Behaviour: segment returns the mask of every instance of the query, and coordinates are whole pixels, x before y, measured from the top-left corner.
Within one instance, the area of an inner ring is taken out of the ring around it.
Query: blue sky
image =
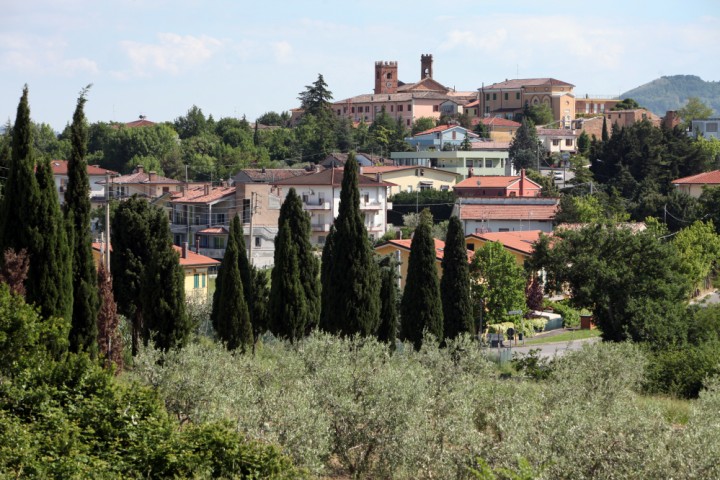
[[[421,53],[434,55],[434,78],[447,86],[468,91],[509,78],[554,77],[576,85],[575,94],[616,95],[664,75],[695,74],[706,80],[720,81],[720,63],[714,53],[720,41],[720,0],[641,0],[617,1],[457,0],[453,2],[388,0],[266,0],[252,2],[237,0],[0,0],[0,121],[13,120],[23,85],[29,84],[32,119],[60,130],[71,118],[77,96],[83,86],[93,83],[85,110],[89,121],[132,121],[142,114],[155,121],[173,120],[195,105],[216,118],[246,115],[250,121],[268,110],[283,111],[297,106],[297,95],[322,72],[336,100],[372,91],[375,60],[398,60],[400,79],[408,83],[419,80]]]

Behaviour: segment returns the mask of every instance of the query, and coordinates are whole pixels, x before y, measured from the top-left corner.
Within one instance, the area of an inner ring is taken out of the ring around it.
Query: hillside
[[[689,97],[698,97],[704,103],[712,108],[716,114],[720,113],[720,82],[714,81],[704,81],[700,77],[692,75],[676,75],[672,76],[664,76],[622,94],[621,99],[633,98],[641,105],[658,115],[664,115],[667,110],[676,110],[683,106]]]

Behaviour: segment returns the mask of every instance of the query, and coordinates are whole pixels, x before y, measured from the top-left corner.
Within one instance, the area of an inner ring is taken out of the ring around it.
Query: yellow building
[[[400,288],[404,288],[406,280],[412,241],[411,239],[400,239],[396,240],[391,240],[375,247],[375,251],[381,256],[392,255],[399,260]],[[445,242],[434,238],[436,254],[436,266],[438,274],[438,278],[442,278],[442,261],[444,256]],[[468,251],[468,262],[472,257],[472,252]]]
[[[488,242],[498,242],[502,244],[504,248],[514,256],[518,265],[523,266],[526,259],[532,255],[534,249],[534,245],[539,239],[541,230],[531,230],[527,231],[491,232],[483,233],[468,234],[465,238],[467,249],[474,252],[481,248]]]
[[[413,192],[419,190],[431,189],[447,191],[452,189],[455,184],[462,179],[462,175],[446,170],[428,167],[416,166],[371,166],[367,167],[361,167],[361,174],[374,179],[380,182],[388,182],[396,185],[389,187],[389,194],[392,195],[402,192]]]

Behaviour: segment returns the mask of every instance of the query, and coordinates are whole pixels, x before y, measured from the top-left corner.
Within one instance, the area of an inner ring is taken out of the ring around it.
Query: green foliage
[[[272,111],[263,114],[256,119],[256,123],[263,125],[270,126],[287,126],[290,119],[290,114],[286,111],[279,113]]]
[[[381,279],[380,296],[381,305],[380,314],[380,325],[377,332],[377,337],[379,341],[389,343],[393,348],[397,338],[399,324],[399,306],[400,294],[398,284],[399,275],[398,272],[399,265],[397,260],[392,256],[385,256],[380,261],[380,275]]]
[[[323,294],[322,303],[321,328],[327,331],[347,335],[358,333],[369,336],[376,332],[380,321],[380,308],[379,293],[380,285],[379,270],[368,237],[360,209],[360,199],[358,181],[358,166],[354,154],[350,154],[345,164],[341,187],[339,212],[324,249],[329,249],[327,255],[323,252],[323,270],[321,278]]]
[[[440,288],[443,311],[444,325],[443,337],[451,339],[462,333],[474,334],[475,330],[470,293],[470,280],[467,250],[465,244],[464,232],[462,224],[457,216],[451,216],[449,223],[442,264],[443,275],[440,281]]]
[[[126,173],[128,159],[153,157],[159,160],[166,175],[174,176],[184,172],[184,168],[179,164],[180,150],[177,133],[169,126],[162,123],[145,127],[131,128],[122,125],[106,129],[95,129],[95,138],[91,135],[89,144],[90,152],[99,151],[103,153],[100,165],[105,168]]]
[[[437,124],[436,120],[431,117],[421,117],[416,119],[413,123],[411,131],[411,135],[415,135],[421,132],[434,128]]]
[[[97,321],[99,302],[96,270],[92,250],[92,237],[90,229],[91,214],[90,189],[86,160],[88,136],[88,129],[84,112],[87,88],[79,96],[71,127],[71,154],[68,160],[68,180],[65,193],[65,215],[68,228],[72,261],[72,285],[73,297],[70,336],[70,346],[73,351],[87,351],[93,355],[97,350],[97,338],[98,334]]]
[[[579,136],[577,141],[578,149],[578,153],[583,156],[588,156],[590,149],[590,138],[584,129]]]
[[[552,374],[552,367],[553,361],[541,356],[540,353],[541,349],[532,349],[526,354],[521,354],[515,353],[511,362],[514,369],[519,373],[535,380],[547,380]]]
[[[201,135],[203,133],[209,131],[208,123],[201,109],[194,105],[188,110],[187,115],[176,118],[174,122],[174,127],[181,139],[185,139]]]
[[[434,240],[431,231],[432,218],[428,209],[424,211],[422,220],[415,230],[411,244],[411,249],[401,304],[401,336],[405,340],[413,343],[416,349],[420,348],[425,333],[429,333],[439,340],[443,339],[444,330],[443,323],[443,306],[440,294],[440,288],[436,263],[436,253]]]
[[[630,110],[642,108],[638,102],[631,98],[625,98],[616,104],[611,110],[615,111],[620,110]]]
[[[448,190],[427,189],[423,190],[416,190],[416,192],[398,192],[388,199],[394,204],[403,205],[415,205],[416,203],[420,205],[429,204],[446,203],[451,204],[455,202],[455,195],[453,191]]]
[[[671,76],[664,76],[622,94],[621,98],[632,97],[657,115],[663,115],[670,110],[679,110],[690,97],[696,97],[716,111],[720,113],[720,83],[711,81],[703,81],[700,77],[692,75],[675,75]]]
[[[720,260],[720,237],[716,232],[712,221],[705,223],[698,221],[678,232],[672,240],[680,257],[680,267],[687,280],[693,287],[698,288],[702,286],[702,282],[707,279]]]
[[[541,104],[529,106],[526,111],[526,114],[529,120],[531,120],[534,125],[545,125],[549,124],[553,122],[554,118],[552,110],[548,104],[542,103]]]
[[[510,144],[509,155],[516,170],[538,168],[539,145],[535,125],[529,118],[523,117],[521,125],[516,132],[515,136]]]
[[[498,242],[488,242],[475,252],[470,269],[473,302],[475,311],[480,313],[476,317],[482,316],[482,324],[487,325],[502,322],[509,318],[507,312],[513,310],[523,310],[525,305],[525,277],[523,269],[517,265],[514,256],[510,253]]]
[[[548,301],[550,300],[544,302],[544,307],[549,307],[553,309],[553,311],[561,316],[563,320],[563,326],[566,328],[572,328],[580,326],[580,310],[572,307],[567,300],[557,301]]]
[[[713,109],[706,105],[697,97],[689,97],[683,107],[677,110],[678,115],[682,120],[682,124],[684,128],[690,128],[693,120],[702,120],[711,117],[713,113]]]

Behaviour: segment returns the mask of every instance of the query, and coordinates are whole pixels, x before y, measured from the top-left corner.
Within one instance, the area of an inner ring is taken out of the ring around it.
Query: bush
[[[697,398],[707,381],[712,377],[720,374],[720,340],[715,339],[695,345],[689,344],[685,346],[663,350],[657,350],[650,354],[652,359],[645,385],[648,392],[667,394],[683,398]]]
[[[563,319],[563,323],[566,328],[574,328],[580,326],[580,312],[576,309],[570,306],[566,300],[557,302],[555,301],[546,301],[544,304],[545,308],[550,307],[557,313],[561,315]]]

